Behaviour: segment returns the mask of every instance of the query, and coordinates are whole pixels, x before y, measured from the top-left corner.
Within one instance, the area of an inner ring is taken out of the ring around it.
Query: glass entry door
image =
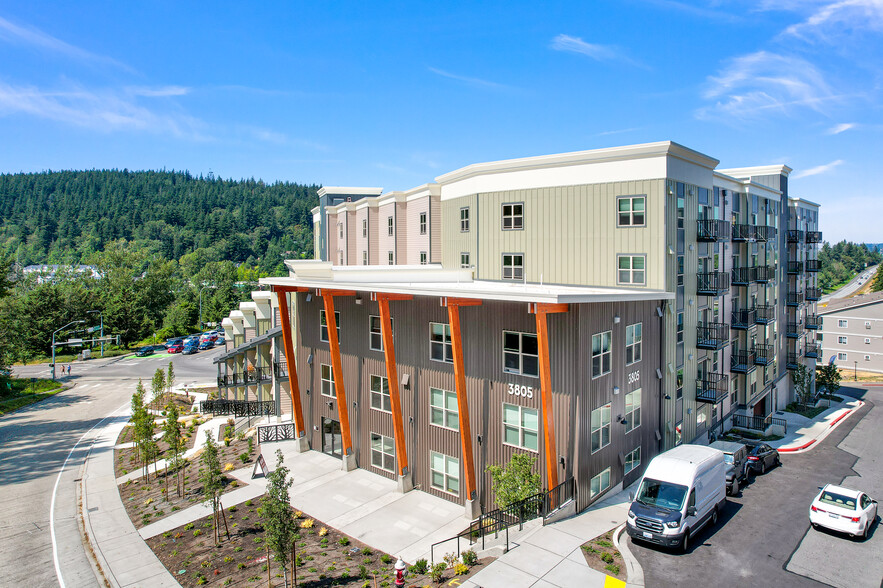
[[[327,454],[342,459],[343,455],[342,450],[342,441],[341,430],[339,421],[323,417],[322,422],[322,451]]]

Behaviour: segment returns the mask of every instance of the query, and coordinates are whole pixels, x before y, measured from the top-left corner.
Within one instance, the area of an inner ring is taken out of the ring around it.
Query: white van
[[[627,519],[627,532],[630,537],[670,547],[680,547],[684,552],[688,550],[691,538],[707,523],[716,524],[720,513],[726,504],[726,466],[723,452],[706,446],[694,445],[681,445],[655,457],[648,466],[632,500]]]

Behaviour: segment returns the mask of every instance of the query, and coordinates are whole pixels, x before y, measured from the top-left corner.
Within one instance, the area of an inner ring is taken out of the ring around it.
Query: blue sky
[[[822,226],[826,239],[883,242],[880,227],[883,142],[883,0],[696,0],[628,0],[541,4],[537,2],[426,3],[220,2],[159,2],[0,2],[0,172],[93,168],[182,169],[228,177],[408,189],[469,163],[671,139],[721,160],[721,168],[784,162],[794,168],[790,193],[823,204]]]

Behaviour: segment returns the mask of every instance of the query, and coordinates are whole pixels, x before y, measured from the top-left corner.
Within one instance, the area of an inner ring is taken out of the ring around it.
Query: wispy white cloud
[[[462,82],[473,86],[497,89],[511,89],[510,86],[483,79],[459,75],[433,67],[428,67],[428,70],[437,75]]]
[[[826,133],[830,135],[835,135],[857,127],[857,123],[840,123],[830,128]]]
[[[845,34],[853,34],[857,31],[869,31],[878,32],[883,31],[883,0],[841,0],[834,2],[827,2],[815,8],[808,18],[802,22],[789,26],[783,31],[783,36],[792,36],[807,40],[820,40],[828,42],[834,42]]]
[[[844,161],[839,159],[829,163],[806,169],[793,174],[792,178],[796,179],[823,174],[830,171],[844,163]]]
[[[808,109],[825,113],[831,104],[843,100],[845,96],[836,94],[832,91],[821,72],[811,63],[801,58],[781,55],[763,51],[730,59],[718,75],[709,77],[707,87],[703,97],[715,103],[697,110],[698,118],[711,118],[722,117],[738,119],[756,118],[771,114],[790,115],[801,109]]]
[[[56,54],[60,54],[79,61],[110,65],[129,71],[133,71],[130,67],[112,58],[96,54],[68,43],[35,28],[22,26],[0,17],[0,40],[12,43],[33,47]]]
[[[646,68],[646,66],[626,56],[623,50],[614,46],[589,43],[578,37],[574,37],[564,34],[560,34],[553,38],[550,47],[554,50],[580,54],[600,62],[614,61],[624,63],[638,67]]]
[[[626,133],[634,131],[641,130],[641,127],[634,127],[630,128],[611,130],[605,131],[597,133],[595,136],[604,136],[620,134]]]
[[[159,97],[182,96],[190,93],[191,89],[187,87],[177,86],[172,85],[153,88],[141,86],[130,86],[125,89],[127,93],[133,96],[154,97]]]

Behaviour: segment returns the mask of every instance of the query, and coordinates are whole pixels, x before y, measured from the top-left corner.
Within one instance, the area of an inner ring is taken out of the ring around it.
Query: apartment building
[[[817,313],[820,327],[819,341],[822,349],[820,358],[833,363],[844,370],[883,372],[883,291],[869,294],[831,301]]]
[[[737,414],[761,423],[793,398],[788,370],[812,357],[813,333],[786,336],[791,321],[806,328],[813,281],[818,206],[788,197],[787,165],[717,170],[718,161],[672,141],[469,165],[409,191],[367,195],[365,188],[330,188],[337,199],[314,209],[316,262],[286,262],[291,275],[261,281],[274,292],[287,362],[289,403],[302,445],[340,455],[345,467],[366,467],[398,479],[403,490],[415,485],[464,504],[471,513],[494,505],[485,466],[505,462],[514,450],[536,454],[546,489],[573,478],[579,490],[579,509],[637,477],[653,454],[683,442],[700,441],[731,427]],[[248,366],[248,357],[234,348],[222,362],[221,382]],[[249,394],[249,387],[224,386],[230,396]],[[231,313],[231,323],[247,324],[247,317]]]

